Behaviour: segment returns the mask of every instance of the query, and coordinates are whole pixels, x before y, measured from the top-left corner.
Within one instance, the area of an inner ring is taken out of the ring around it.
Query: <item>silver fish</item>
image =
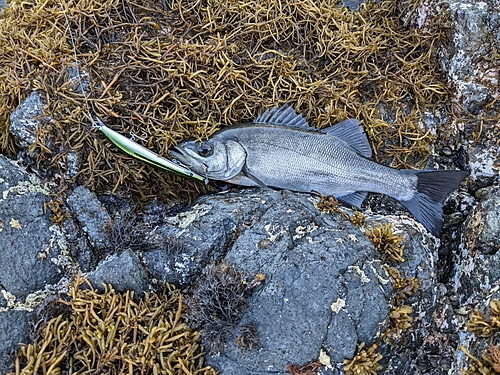
[[[349,119],[328,128],[320,130],[310,127],[304,117],[296,113],[291,105],[266,111],[252,122],[223,129],[205,142],[188,141],[174,147],[171,152],[172,156],[195,172],[210,179],[225,181],[236,185],[270,187],[309,193],[315,191],[323,195],[333,195],[349,205],[360,207],[368,192],[382,193],[394,198],[409,210],[417,220],[435,236],[440,236],[443,225],[442,211],[443,203],[452,191],[456,189],[469,173],[465,171],[451,170],[430,171],[394,169],[371,161],[372,151],[365,133],[358,120]]]

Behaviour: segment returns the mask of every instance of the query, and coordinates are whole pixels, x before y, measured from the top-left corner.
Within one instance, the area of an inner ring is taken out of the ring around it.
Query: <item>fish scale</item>
[[[381,193],[396,199],[403,205],[435,236],[440,236],[443,225],[443,203],[452,191],[456,189],[469,173],[451,170],[435,171],[400,170],[381,165],[369,159],[372,152],[366,135],[358,120],[349,119],[326,129],[319,130],[309,127],[305,118],[288,105],[266,111],[251,123],[238,125],[221,130],[205,142],[186,141],[176,147],[171,152],[173,157],[197,173],[208,178],[245,186],[256,186],[278,188],[307,193],[314,191],[324,195],[334,195],[350,205],[360,207],[368,192]]]
[[[269,186],[297,191],[308,192],[315,190],[324,195],[342,195],[360,190],[386,194],[400,199],[412,193],[416,181],[415,177],[398,170],[389,168],[360,157],[352,148],[324,133],[304,131],[294,130],[280,126],[269,126],[256,124],[250,129],[240,128],[227,130],[225,136],[238,138],[247,151],[246,165],[250,173]]]

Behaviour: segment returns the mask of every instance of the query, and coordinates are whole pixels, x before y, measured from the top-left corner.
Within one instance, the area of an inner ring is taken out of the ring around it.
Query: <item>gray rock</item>
[[[494,187],[486,195],[482,197],[480,204],[476,208],[468,220],[465,232],[465,242],[469,251],[493,254],[500,250],[500,187]]]
[[[92,192],[83,186],[78,186],[67,199],[67,203],[81,225],[83,230],[87,235],[90,242],[96,250],[103,250],[106,246],[106,237],[107,239],[105,228],[110,219],[109,214]]]
[[[343,5],[352,11],[356,11],[358,10],[360,5],[366,1],[362,0],[342,0]]]
[[[498,291],[500,284],[500,217],[499,213],[500,187],[493,187],[481,200],[465,224],[465,229],[461,243],[455,255],[455,273],[450,286],[454,294],[454,305],[449,310],[454,311],[451,321],[450,328],[459,333],[457,347],[464,347],[473,355],[480,359],[483,352],[493,343],[497,343],[500,336],[497,332],[493,337],[484,339],[466,330],[465,323],[469,321],[471,312],[476,308],[485,311],[489,311],[489,303],[495,298],[499,299],[500,295]],[[457,350],[454,356],[453,368],[458,371],[467,367],[467,358],[461,350]]]
[[[76,176],[79,170],[80,164],[79,156],[78,156],[76,152],[72,151],[70,151],[66,156],[67,177],[69,179],[70,179]]]
[[[225,374],[240,375],[269,374],[285,374],[285,365],[293,363],[301,365],[317,359],[322,348],[329,354],[333,363],[353,357],[357,344],[364,342],[370,346],[387,323],[392,286],[380,260],[381,256],[360,229],[354,226],[341,215],[323,215],[314,206],[311,195],[272,190],[249,189],[231,193],[215,195],[201,199],[188,211],[169,219],[170,224],[157,233],[167,233],[179,243],[201,244],[206,251],[197,255],[202,259],[216,259],[223,251],[212,252],[215,256],[208,256],[211,243],[216,243],[222,232],[230,231],[224,236],[234,238],[226,246],[224,261],[253,276],[261,272],[267,279],[250,298],[240,322],[226,342],[220,355],[210,355],[208,362]],[[424,279],[421,293],[416,297],[414,309],[420,313],[422,321],[431,320],[435,283],[434,256],[435,245],[426,235],[409,225],[412,221],[404,219],[405,223],[395,220],[395,224],[408,230],[405,254],[408,264],[395,265],[401,272]],[[242,350],[233,342],[235,334],[248,322],[255,322],[260,339],[259,349]],[[164,267],[165,274],[172,272],[168,265]],[[338,312],[332,311],[332,304],[339,307]],[[222,224],[230,218],[230,225]],[[148,264],[154,264],[152,255]],[[182,264],[190,264],[191,260],[187,260]]]
[[[76,260],[82,272],[88,272],[95,268],[99,260],[99,254],[95,253],[86,236],[81,236],[76,221],[71,218],[67,218],[62,224],[62,228],[66,238],[67,239],[71,254]]]
[[[2,194],[0,198],[0,287],[20,299],[24,299],[28,294],[44,288],[48,284],[55,284],[62,278],[61,269],[51,260],[59,258],[60,250],[53,240],[54,236],[50,229],[52,225],[49,213],[45,213],[44,206],[50,199],[45,190],[35,178],[29,176],[24,170],[0,155],[0,186]]]
[[[476,65],[481,58],[491,53],[488,35],[490,31],[488,27],[490,14],[492,14],[488,3],[484,1],[473,2],[458,0],[448,1],[451,16],[454,27],[453,40],[453,52],[448,68],[450,78],[454,81],[460,81],[472,76]]]
[[[0,313],[0,373],[5,374],[14,370],[13,361],[18,348],[18,344],[26,342],[28,338],[29,324],[31,316],[31,313],[27,311],[15,310],[8,310]]]
[[[129,290],[133,290],[136,296],[142,296],[144,291],[148,291],[149,287],[148,278],[146,273],[138,257],[131,250],[125,250],[123,253],[110,256],[99,264],[96,270],[88,274],[88,278],[94,287],[102,291],[103,287],[102,284],[112,284],[116,291],[123,292]]]
[[[189,285],[200,274],[202,269],[212,261],[220,261],[234,241],[234,233],[241,231],[259,218],[265,210],[260,198],[256,196],[246,200],[247,207],[242,206],[241,200],[232,195],[221,195],[203,197],[198,200],[191,210],[165,219],[168,225],[160,226],[149,235],[148,242],[157,245],[157,249],[143,253],[142,259],[152,276],[159,280],[164,280],[182,287]]]
[[[10,116],[10,132],[24,149],[28,147],[36,141],[36,131],[39,125],[40,116],[42,116],[43,111],[47,104],[40,92],[35,91],[30,94],[18,107]]]
[[[478,114],[479,110],[485,105],[491,101],[492,97],[488,88],[478,83],[472,82],[460,82],[458,89],[461,95],[461,102],[466,110],[473,114]]]
[[[6,8],[7,4],[6,0],[0,0],[0,12],[5,6]]]
[[[486,140],[475,146],[472,146],[467,149],[467,153],[469,158],[469,164],[471,171],[471,176],[475,179],[483,177],[487,178],[497,176],[499,175],[500,165],[500,152],[498,152],[498,146],[495,145],[489,146]]]

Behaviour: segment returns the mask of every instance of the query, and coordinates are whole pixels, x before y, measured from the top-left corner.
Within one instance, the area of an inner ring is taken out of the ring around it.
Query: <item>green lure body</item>
[[[205,178],[195,173],[179,164],[162,157],[156,153],[148,149],[126,137],[108,127],[97,117],[97,124],[93,124],[112,141],[117,147],[132,157],[148,164],[152,166],[182,177],[188,177],[199,181],[206,182]]]

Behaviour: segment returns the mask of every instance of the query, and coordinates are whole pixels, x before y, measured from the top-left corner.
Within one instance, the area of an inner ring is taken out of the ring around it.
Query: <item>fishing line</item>
[[[67,29],[73,46],[73,51],[76,67],[77,76],[79,81],[80,89],[85,100],[85,106],[87,110],[87,114],[92,124],[92,128],[100,130],[111,142],[121,150],[136,159],[157,168],[182,177],[189,177],[207,184],[209,179],[193,172],[186,166],[176,160],[171,161],[150,150],[134,141],[136,135],[132,133],[132,138],[128,138],[105,125],[98,116],[94,119],[91,113],[90,109],[88,96],[82,82],[83,81],[80,72],[80,67],[76,50],[76,40],[70,27],[70,23],[61,0],[59,0],[66,22]],[[146,138],[137,137],[142,140]]]
[[[90,107],[88,103],[88,96],[86,91],[83,86],[82,79],[80,72],[80,65],[78,59],[76,50],[77,48],[76,44],[76,40],[71,29],[69,19],[67,16],[66,12],[61,0],[58,1],[60,5],[66,22],[66,26],[73,46],[73,53],[75,61],[76,71],[79,82],[80,90],[83,95],[85,100],[84,103],[87,110],[87,114],[92,124],[92,128],[99,128],[100,125],[95,122],[93,117],[90,111]]]

